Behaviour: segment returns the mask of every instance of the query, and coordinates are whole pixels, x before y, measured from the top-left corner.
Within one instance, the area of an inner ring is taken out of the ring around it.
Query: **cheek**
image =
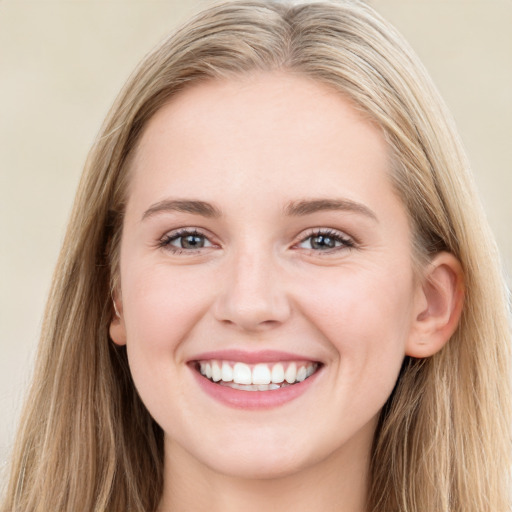
[[[131,360],[137,367],[148,366],[155,368],[171,360],[179,361],[182,342],[192,333],[195,327],[209,309],[213,290],[209,282],[201,272],[192,272],[186,268],[171,268],[163,264],[156,264],[149,263],[145,266],[139,263],[138,265],[127,266],[127,271],[122,277],[122,291],[123,307],[126,324],[128,353],[132,355]]]
[[[321,324],[333,332],[337,332],[341,335],[353,330],[355,334],[374,333],[379,330],[383,335],[386,331],[405,334],[410,324],[412,301],[413,297],[412,274],[389,269],[378,268],[373,272],[366,270],[342,269],[338,272],[328,273],[308,280],[301,295],[304,299],[308,299],[308,305],[305,309],[310,310],[315,317],[322,319]]]
[[[347,377],[346,381],[365,383],[392,388],[405,354],[405,347],[412,324],[412,301],[413,295],[412,274],[395,271],[358,271],[354,269],[324,279],[315,279],[306,286],[308,293],[300,294],[308,302],[303,304],[303,310],[308,312],[310,319],[336,352],[337,363],[341,369],[340,374]]]
[[[185,340],[189,337],[209,307],[211,290],[204,286],[204,276],[195,275],[185,269],[173,269],[166,265],[149,262],[145,264],[139,261],[135,266],[126,261],[125,272],[121,268],[123,313],[125,319],[127,336],[127,350],[131,374],[139,394],[151,414],[160,425],[165,425],[170,429],[169,417],[187,413],[189,405],[184,398],[187,367],[183,364],[186,359],[183,349],[186,345]]]

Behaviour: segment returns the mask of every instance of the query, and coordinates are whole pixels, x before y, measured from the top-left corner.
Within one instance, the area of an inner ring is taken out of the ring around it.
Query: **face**
[[[112,322],[111,335],[118,344],[126,344],[133,378],[141,398],[166,435],[166,453],[225,474],[265,477],[297,472],[324,462],[368,453],[379,412],[391,392],[413,334],[418,292],[411,257],[411,235],[407,215],[391,184],[389,154],[382,133],[338,93],[300,76],[268,73],[233,81],[203,83],[183,91],[149,121],[133,161],[121,246],[120,287],[115,297],[120,316]]]

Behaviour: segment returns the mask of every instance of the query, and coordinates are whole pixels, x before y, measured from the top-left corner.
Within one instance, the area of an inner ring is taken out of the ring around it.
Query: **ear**
[[[109,332],[110,336],[114,343],[121,346],[126,344],[126,331],[123,314],[122,301],[119,292],[113,292],[112,295],[113,311],[112,318],[110,323]]]
[[[440,252],[429,263],[418,287],[418,294],[415,301],[416,310],[410,337],[406,347],[406,355],[417,358],[423,358],[431,356],[443,348],[456,330],[461,315],[464,299],[464,277],[461,265],[457,258],[450,253]]]

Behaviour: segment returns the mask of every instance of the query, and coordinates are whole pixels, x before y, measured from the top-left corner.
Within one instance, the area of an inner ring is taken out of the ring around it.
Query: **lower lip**
[[[297,398],[307,391],[314,383],[321,369],[318,370],[312,375],[303,381],[295,384],[274,390],[262,391],[244,391],[217,384],[204,377],[195,369],[191,368],[196,380],[204,391],[213,398],[222,403],[231,407],[242,409],[263,409],[277,407],[285,404]]]

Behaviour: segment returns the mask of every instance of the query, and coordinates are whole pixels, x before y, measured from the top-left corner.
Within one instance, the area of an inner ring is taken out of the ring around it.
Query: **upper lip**
[[[238,349],[231,349],[229,350],[221,350],[204,352],[196,355],[189,360],[190,362],[204,360],[218,360],[242,362],[247,364],[266,363],[283,361],[297,361],[320,362],[313,358],[293,353],[273,350],[246,351]]]

